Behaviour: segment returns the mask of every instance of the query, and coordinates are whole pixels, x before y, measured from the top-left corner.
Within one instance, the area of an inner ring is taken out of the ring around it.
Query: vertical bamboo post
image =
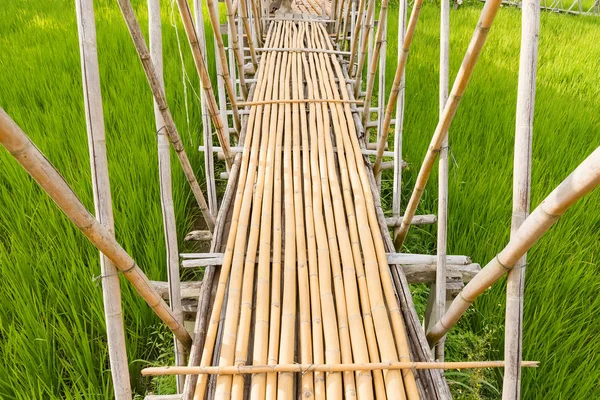
[[[105,138],[105,132],[96,40],[96,35],[93,0],[76,0],[76,8],[83,86],[86,120],[86,125],[88,137],[94,201],[96,218],[107,229],[110,234],[114,236],[114,223]],[[108,345],[109,358],[115,396],[116,400],[129,400],[132,398],[129,375],[121,300],[120,282],[117,269],[110,259],[101,253],[100,258],[101,278]]]
[[[361,36],[361,31],[363,26],[364,16],[363,18],[364,13],[366,0],[360,0],[358,4],[358,10],[355,10],[356,4],[356,0],[352,2],[353,6],[351,30],[352,34],[350,46],[351,50],[351,55],[349,59],[348,72],[349,76],[353,76],[352,74],[354,70],[354,61],[356,57],[358,49],[358,44],[360,40]]]
[[[448,136],[443,141],[440,153],[438,173],[438,212],[437,235],[437,264],[435,285],[432,285],[432,292],[435,292],[435,310],[434,314],[436,322],[440,320],[445,312],[446,308],[446,269],[447,235],[448,191],[448,176],[449,172],[448,157]],[[449,68],[450,0],[441,0],[440,31],[440,76],[439,99],[439,114],[441,118],[448,97],[449,83]],[[434,356],[437,361],[444,362],[444,339],[442,338],[435,347],[434,352]]]
[[[394,127],[394,167],[393,188],[392,213],[394,217],[400,217],[401,209],[402,164],[402,142],[404,111],[405,89],[405,77],[403,73],[398,88],[398,99],[395,112],[396,119]],[[406,32],[407,0],[399,0],[398,31],[398,49],[402,48]],[[378,140],[380,141],[383,134],[382,128],[384,120],[379,123],[379,129]],[[398,63],[400,63],[403,54],[398,50]]]
[[[170,309],[162,299],[159,293],[155,290],[146,276],[129,254],[123,249],[115,239],[113,233],[94,218],[88,211],[61,175],[14,121],[0,107],[0,142],[38,183],[79,230],[87,237],[90,242],[109,258],[158,316],[188,349],[191,345],[191,337],[183,326],[179,323]]]
[[[540,22],[540,7],[539,0],[524,0],[522,8],[522,30],[516,122],[513,182],[513,209],[511,231],[513,236],[529,214],[531,175],[533,125],[536,84],[536,76],[539,26]],[[505,355],[506,365],[503,386],[503,400],[515,400],[520,398],[521,363],[522,353],[522,334],[523,302],[525,275],[526,255],[525,253],[512,270],[508,272],[505,332]]]
[[[139,24],[135,16],[133,9],[129,0],[118,0],[119,5],[143,67],[148,82],[155,100],[158,105],[165,123],[165,128],[185,174],[197,202],[205,220],[206,220],[209,230],[213,231],[215,223],[215,218],[209,211],[204,196],[198,183],[182,143],[166,101],[165,93],[159,83],[159,78],[155,70],[145,41]],[[216,110],[211,110],[211,117],[218,131],[220,121],[216,114]],[[202,86],[208,94],[212,95],[212,87]],[[228,147],[228,143],[222,143],[220,145]]]
[[[509,242],[463,289],[455,299],[444,316],[427,334],[427,339],[430,344],[434,344],[455,325],[458,320],[481,293],[482,293],[508,272],[514,268],[522,257],[553,225],[575,202],[600,185],[600,147],[598,147],[564,180],[553,190],[523,222],[516,232],[512,235]]]
[[[425,158],[417,178],[416,184],[407,207],[401,226],[394,240],[395,247],[399,250],[404,242],[414,215],[438,153],[441,149],[443,140],[447,135],[448,129],[453,119],[469,81],[490,29],[502,0],[488,0],[485,4],[465,56],[442,115],[433,136]],[[381,160],[384,148],[385,140],[379,142],[376,163],[374,168],[376,174],[380,173]],[[386,123],[384,123],[382,139],[387,136],[387,130],[389,129],[388,114],[386,110]]]
[[[239,77],[239,84],[241,93],[244,100],[246,100],[248,95],[247,87],[245,81],[244,64],[244,57],[239,45],[238,34],[235,17],[235,11],[231,2],[231,0],[224,0],[227,11],[227,19],[230,32],[228,39],[228,46],[233,49],[233,53],[237,62]]]
[[[158,104],[154,101],[154,110],[157,133],[159,179],[162,214],[166,249],[166,260],[169,290],[169,298],[170,306],[179,322],[183,325],[183,314],[181,300],[178,247],[174,206],[173,202],[170,154],[170,146],[168,138],[164,132],[164,122]],[[164,91],[162,48],[162,39],[160,13],[160,0],[149,0],[148,5],[150,50],[156,73],[159,79],[159,83]],[[175,351],[175,364],[179,366],[186,365],[186,355],[182,345],[175,337],[174,347]],[[179,394],[183,389],[183,376],[177,376],[177,388]]]
[[[386,13],[384,18],[380,18],[380,24],[383,24],[383,34],[381,38],[381,47],[379,59],[378,89],[378,103],[377,126],[378,127],[382,125],[385,111],[386,80],[387,49],[388,13]],[[378,138],[381,133],[378,128],[377,130]],[[379,179],[378,185],[381,189],[381,183]]]
[[[367,52],[370,45],[373,25],[374,23],[374,15],[376,0],[370,0],[366,11],[364,27],[362,34],[360,49],[358,56],[358,63],[354,78],[355,78],[355,97],[359,99],[362,86],[362,77],[365,60],[367,59]]]
[[[208,107],[206,96],[201,89],[200,93],[202,120],[204,154],[205,168],[206,186],[209,210],[212,215],[216,217],[218,210],[218,205],[216,191],[216,187],[214,167],[214,161],[212,147],[212,135],[210,119],[207,109]],[[205,63],[207,62],[206,55],[207,54],[204,21],[202,9],[202,4],[200,0],[194,0],[195,22],[196,32],[201,52]],[[227,113],[221,113],[221,119],[226,125],[226,129],[228,129],[227,122]],[[219,99],[219,104],[224,100],[224,93],[219,92],[219,96],[223,95],[223,100]],[[215,61],[219,61],[217,57]]]
[[[246,0],[239,0],[238,8],[240,11],[244,31],[246,35],[246,39],[248,43],[249,50],[252,63],[256,71],[257,65],[258,67],[252,32],[248,18],[248,10]]]

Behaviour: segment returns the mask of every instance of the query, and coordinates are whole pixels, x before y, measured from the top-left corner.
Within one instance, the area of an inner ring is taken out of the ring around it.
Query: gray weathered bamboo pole
[[[403,73],[399,87],[398,98],[395,111],[396,121],[394,127],[394,169],[393,186],[392,213],[393,217],[400,218],[401,212],[401,198],[402,176],[402,140],[404,115],[405,85],[405,77]],[[402,48],[406,32],[407,0],[399,0],[398,31],[398,49]],[[378,139],[381,140],[382,128],[385,119],[382,119],[379,126],[379,130]],[[398,64],[401,60],[402,56],[402,52],[398,52]],[[399,228],[394,228],[395,233]]]
[[[402,245],[410,227],[411,220],[414,215],[438,153],[441,149],[443,141],[447,135],[449,127],[458,108],[461,98],[464,93],[497,12],[501,4],[501,0],[488,0],[485,4],[476,28],[457,76],[442,116],[436,128],[422,166],[419,172],[418,177],[404,216],[403,223],[394,240],[395,247],[399,249]],[[378,153],[375,167],[375,174],[380,173],[381,158]],[[378,147],[378,152],[383,152],[385,141],[381,140]],[[382,138],[387,136],[388,124],[384,124]],[[389,119],[386,111],[386,121]]]
[[[211,126],[210,117],[207,110],[208,106],[206,97],[203,91],[200,91],[203,137],[203,141],[205,166],[206,188],[207,193],[209,210],[212,215],[216,216],[218,212],[218,205],[216,191],[216,184],[215,179],[213,151]],[[207,62],[206,57],[207,56],[204,20],[202,4],[200,0],[194,0],[195,20],[195,25],[198,41],[205,64]],[[224,122],[227,121],[226,115],[221,114],[221,118]]]
[[[169,140],[164,131],[164,122],[156,101],[154,107],[155,122],[157,131],[158,163],[161,204],[166,251],[166,261],[169,291],[169,304],[178,321],[183,325],[183,312],[182,308],[179,269],[179,255],[176,227],[175,213],[173,201],[170,154],[170,145]],[[164,91],[162,44],[162,38],[160,12],[160,0],[148,0],[149,35],[151,56],[161,86]],[[175,353],[175,364],[181,366],[186,365],[186,355],[181,343],[175,339],[174,347]],[[177,382],[178,394],[183,390],[183,377],[177,376]]]
[[[448,176],[449,172],[448,157],[448,138],[446,137],[443,142],[439,160],[438,175],[438,203],[437,244],[437,268],[435,285],[431,287],[433,293],[435,290],[435,322],[439,321],[445,312],[446,308],[446,270],[448,207]],[[440,77],[439,100],[439,114],[441,118],[448,97],[449,83],[449,59],[450,11],[450,0],[441,0],[440,31]],[[443,337],[434,349],[434,356],[437,361],[444,361],[444,340]]]
[[[576,201],[595,188],[600,185],[600,147],[598,147],[553,191],[544,200],[525,220],[516,232],[515,231],[506,247],[483,268],[464,288],[452,303],[442,319],[427,333],[427,338],[430,344],[434,344],[451,329],[477,297],[504,275],[515,267],[521,258],[536,242]]]
[[[108,230],[109,234],[114,235],[114,221],[107,158],[102,101],[96,39],[96,33],[93,0],[76,0],[76,9],[79,40],[87,132],[88,136],[94,200],[96,218]],[[116,400],[130,400],[132,396],[129,375],[124,328],[119,277],[117,269],[110,259],[101,253],[100,258],[104,311],[105,316],[109,358],[114,391]]]
[[[161,87],[159,78],[156,72],[150,56],[149,51],[129,0],[118,0],[119,5],[143,67],[149,84],[155,100],[160,110],[165,123],[165,128],[185,174],[197,202],[205,220],[206,220],[209,230],[213,231],[215,223],[215,219],[209,210],[200,187],[197,181],[174,122],[166,100],[165,94]],[[216,115],[211,111],[211,116],[216,127],[220,121]],[[222,147],[224,145],[228,147],[228,143],[221,143]],[[212,89],[209,88],[210,92],[212,96]]]
[[[0,142],[49,195],[79,230],[87,237],[90,242],[109,258],[158,316],[175,334],[187,349],[191,346],[191,338],[184,326],[177,321],[176,317],[154,288],[146,276],[136,263],[115,239],[112,233],[92,216],[60,174],[13,120],[0,107]]]
[[[177,0],[178,6],[188,41],[190,45],[195,65],[200,78],[202,88],[206,95],[208,101],[210,113],[215,127],[220,144],[225,147],[224,152],[227,169],[231,168],[233,158],[229,149],[229,137],[228,132],[225,132],[224,124],[218,111],[218,106],[212,89],[212,85],[205,60],[205,58],[201,52],[190,9],[187,0]],[[234,121],[236,128],[236,132],[241,131],[239,117],[234,111]],[[233,100],[232,104],[236,103]]]
[[[540,19],[540,7],[539,0],[524,0],[522,4],[522,32],[517,105],[513,181],[513,209],[511,229],[511,235],[515,234],[517,230],[529,214],[532,152],[532,143],[538,45],[538,38]],[[508,273],[505,333],[505,356],[507,364],[504,376],[503,389],[503,400],[516,400],[520,398],[521,359],[522,355],[522,336],[523,302],[526,259],[525,253],[512,270]]]

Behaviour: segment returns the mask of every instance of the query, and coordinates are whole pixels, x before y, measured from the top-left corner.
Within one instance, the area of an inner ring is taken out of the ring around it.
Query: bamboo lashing
[[[526,0],[522,5],[522,28],[517,105],[513,177],[513,208],[511,230],[513,235],[529,214],[530,201],[532,150],[532,145],[538,45],[538,38],[540,26],[540,0]],[[505,338],[505,356],[507,364],[503,381],[503,400],[520,400],[521,366],[523,328],[523,313],[524,291],[527,256],[525,253],[512,270],[508,273],[506,295]]]
[[[417,178],[415,186],[405,212],[403,222],[394,240],[395,245],[397,249],[401,248],[410,227],[410,223],[415,213],[433,166],[447,133],[469,81],[490,29],[502,0],[491,0],[486,2],[474,33],[451,91],[442,116],[433,135],[431,142]],[[382,135],[378,148],[382,153],[389,128],[389,123],[384,123]],[[376,173],[381,162],[381,158],[378,154],[375,167]],[[386,122],[388,119],[388,113],[386,109]]]
[[[118,3],[142,64],[148,82],[155,100],[165,123],[164,128],[166,131],[187,179],[190,185],[193,194],[210,231],[213,231],[215,223],[215,218],[210,212],[201,189],[198,183],[176,127],[166,100],[165,94],[160,84],[160,79],[155,69],[147,46],[140,27],[129,0],[118,0]],[[220,122],[216,109],[209,108],[211,111],[211,117],[217,129]],[[212,91],[209,86],[207,92],[211,94],[213,99]],[[228,146],[227,141],[220,145]]]
[[[89,0],[77,0],[76,5],[77,23],[79,40],[86,121],[92,176],[93,193],[96,218],[114,236],[114,220],[107,157],[102,98],[100,87],[100,76],[98,60],[93,2]],[[128,366],[120,287],[118,270],[108,257],[100,253],[101,275],[105,277],[101,280],[111,376],[116,400],[130,400],[132,396]],[[166,138],[167,149],[169,151],[169,142]]]
[[[506,273],[513,269],[519,260],[535,243],[565,212],[572,205],[579,199],[595,188],[600,185],[600,147],[598,147],[555,189],[551,192],[533,212],[528,216],[514,233],[506,247],[477,274],[464,288],[452,303],[442,319],[435,325],[427,335],[430,344],[436,343],[457,321],[479,295],[493,284]]]
[[[71,221],[88,239],[97,248],[110,259],[157,315],[169,328],[186,348],[191,347],[191,338],[187,331],[153,287],[147,277],[132,258],[118,243],[111,232],[91,215],[60,174],[13,120],[0,107],[0,142],[48,194]]]
[[[195,374],[200,375],[204,374],[227,375],[259,374],[270,373],[293,372],[297,373],[324,372],[329,373],[349,371],[367,371],[437,369],[459,369],[505,368],[505,361],[469,361],[465,362],[407,362],[385,363],[371,363],[361,364],[357,363],[345,364],[289,364],[267,365],[247,365],[223,367],[149,367],[142,370],[143,376],[157,376],[174,375]],[[522,367],[536,368],[539,366],[539,361],[522,361]]]

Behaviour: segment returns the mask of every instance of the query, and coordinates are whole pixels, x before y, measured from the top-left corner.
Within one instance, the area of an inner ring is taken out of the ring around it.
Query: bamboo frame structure
[[[399,249],[403,244],[409,229],[411,220],[415,213],[433,166],[435,160],[448,133],[448,129],[453,119],[469,81],[497,12],[502,0],[489,0],[485,4],[476,28],[451,91],[442,116],[436,128],[426,155],[418,175],[416,183],[405,212],[402,225],[394,239],[395,246]],[[388,124],[384,123],[382,138],[378,147],[378,151],[382,152],[387,138]],[[374,172],[378,173],[381,158],[378,154]],[[386,122],[388,119],[388,114],[386,110]]]
[[[511,235],[515,235],[519,227],[529,215],[531,176],[533,123],[536,85],[537,54],[540,19],[539,0],[524,0],[522,11],[522,28],[521,51],[515,139],[513,185],[513,209],[511,229]],[[503,390],[503,400],[516,400],[520,398],[521,363],[522,349],[522,329],[526,257],[525,253],[512,270],[508,274],[506,294],[505,341],[505,358],[508,364],[504,375]]]
[[[208,209],[207,204],[201,189],[197,181],[189,160],[174,122],[168,105],[166,101],[165,94],[160,85],[160,80],[151,61],[151,57],[139,25],[129,0],[118,0],[119,5],[141,62],[148,82],[164,121],[166,130],[172,145],[175,150],[183,170],[204,218],[208,226],[209,230],[213,231],[215,222],[214,218]],[[211,111],[211,117],[219,133],[219,119],[217,115],[213,113],[216,109]],[[203,85],[206,93],[214,99],[210,86],[206,87]],[[221,142],[221,146],[226,150],[229,144],[226,142]]]
[[[89,0],[77,0],[76,5],[77,21],[81,62],[87,133],[88,137],[94,202],[96,218],[107,229],[110,234],[114,236],[114,220],[107,157],[102,99],[100,87],[100,76],[96,40],[96,33],[93,2]],[[101,279],[111,375],[116,400],[130,400],[132,396],[127,357],[124,326],[118,270],[108,257],[100,253]]]
[[[0,142],[48,194],[71,221],[88,239],[97,248],[110,259],[157,315],[169,328],[185,347],[189,348],[191,344],[191,337],[161,297],[152,286],[149,280],[136,263],[118,243],[111,232],[90,214],[63,178],[42,153],[35,146],[15,122],[0,107]]]
[[[165,240],[167,273],[169,288],[169,302],[175,316],[179,322],[183,325],[183,314],[180,283],[178,249],[175,213],[172,191],[170,152],[170,146],[168,138],[163,132],[164,122],[157,103],[154,102],[154,111],[157,135],[159,182],[160,186],[161,207]],[[160,14],[160,0],[148,0],[148,9],[150,50],[153,63],[162,88],[164,91],[162,48],[162,38]],[[174,345],[176,365],[186,366],[186,356],[185,351],[181,343],[175,339]],[[177,383],[178,393],[183,390],[183,377],[177,377]]]
[[[373,25],[375,6],[377,1],[369,0],[365,17],[365,22],[361,31],[362,38],[358,55],[358,62],[354,77],[355,79],[355,96],[356,98],[360,97],[360,92],[362,88],[362,75],[365,61],[367,60],[367,49],[370,42],[369,38]],[[351,55],[351,64],[352,66],[353,59]]]
[[[453,302],[444,316],[428,333],[427,337],[430,344],[435,344],[456,322],[478,296],[506,273],[513,269],[521,258],[535,243],[576,201],[595,188],[600,185],[600,147],[592,152],[558,187],[552,191],[532,213],[528,216],[514,233],[506,247],[477,274],[472,281],[468,283]]]
[[[227,12],[227,20],[230,34],[228,36],[228,46],[232,49],[238,69],[238,73],[239,85],[242,97],[245,101],[248,95],[248,91],[245,80],[245,75],[244,66],[245,66],[243,53],[240,49],[239,43],[238,30],[236,25],[235,10],[231,1],[232,0],[224,0]],[[220,23],[216,28],[213,24],[213,30],[220,30]],[[207,2],[211,0],[207,0]],[[184,0],[177,0],[182,1]]]

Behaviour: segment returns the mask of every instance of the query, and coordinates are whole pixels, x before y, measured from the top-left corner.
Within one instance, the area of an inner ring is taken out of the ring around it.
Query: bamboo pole
[[[245,66],[243,54],[239,46],[238,32],[235,20],[235,10],[230,0],[224,0],[227,11],[227,20],[230,31],[230,34],[228,38],[228,45],[232,48],[238,68],[239,80],[239,84],[243,100],[246,99],[248,95],[247,87],[245,81],[245,77],[244,66]],[[215,29],[220,30],[220,24]],[[211,1],[213,0],[206,0]]]
[[[139,24],[136,18],[129,0],[118,0],[120,8],[142,64],[155,101],[158,105],[165,123],[165,128],[185,174],[200,209],[209,229],[213,232],[215,221],[214,216],[210,213],[203,194],[195,176],[169,109],[164,92],[160,85],[160,80],[156,72]],[[218,122],[218,117],[211,112],[211,116],[216,126]],[[223,145],[228,146],[228,143],[220,143]],[[209,86],[209,91],[212,96],[212,91]]]
[[[294,99],[272,100],[264,100],[258,101],[240,102],[239,105],[242,106],[252,106],[265,105],[277,103],[286,104],[314,103],[341,103],[356,104],[360,104],[363,102],[359,100],[348,100],[320,98],[321,99]]]
[[[178,247],[174,206],[173,202],[170,155],[170,146],[168,138],[163,131],[164,122],[158,105],[155,101],[154,106],[155,121],[157,131],[158,163],[161,205],[166,251],[166,260],[169,289],[169,303],[172,310],[179,323],[183,324],[183,315],[180,284]],[[150,50],[152,59],[160,86],[164,91],[162,48],[162,39],[160,13],[160,0],[148,0]],[[182,344],[175,339],[174,345],[176,365],[183,366],[186,362],[186,355]],[[183,389],[184,377],[177,377],[177,392],[181,393]]]
[[[246,35],[246,40],[248,41],[248,45],[251,59],[253,67],[256,69],[258,66],[255,48],[252,37],[252,33],[250,25],[248,19],[248,12],[246,0],[239,0],[239,8],[241,17],[243,24],[244,31]]]
[[[447,294],[446,285],[446,269],[448,212],[448,176],[449,172],[448,157],[448,137],[443,141],[440,153],[438,172],[438,208],[437,239],[437,265],[435,285],[432,285],[431,290],[435,295],[435,307],[434,317],[436,322],[441,319],[446,310],[446,298]],[[448,97],[449,83],[449,68],[450,0],[442,0],[440,14],[440,77],[439,100],[439,117],[441,118]],[[444,361],[444,338],[434,347],[434,356],[437,361]]]
[[[96,218],[106,228],[110,235],[114,236],[114,220],[105,139],[105,132],[98,60],[96,45],[96,35],[93,0],[76,0],[76,7],[77,20],[86,120],[92,177],[92,183]],[[118,270],[108,257],[100,253],[101,279],[111,375],[116,400],[128,400],[132,398],[128,366]]]
[[[202,133],[205,167],[205,172],[208,202],[209,210],[213,216],[217,216],[218,210],[214,165],[214,159],[212,155],[213,147],[210,117],[207,110],[208,106],[206,96],[202,90],[200,92],[202,120]],[[205,63],[207,55],[204,19],[201,0],[194,0],[195,22],[196,32],[201,52]],[[221,113],[221,121],[227,121],[227,117]]]
[[[365,18],[364,30],[362,32],[362,39],[358,56],[358,60],[356,72],[354,76],[355,80],[355,97],[359,99],[362,86],[362,77],[364,65],[367,55],[367,49],[370,41],[369,36],[373,27],[375,6],[377,1],[369,0]],[[350,67],[351,69],[353,61],[351,57],[351,62]]]
[[[380,59],[379,61],[382,44],[384,43],[384,33],[386,29],[387,14],[388,4],[388,0],[382,0],[380,8],[379,21],[377,29],[375,45],[370,63],[367,79],[367,86],[364,101],[364,109],[362,119],[363,127],[370,119],[370,107],[377,69]],[[382,102],[384,98],[380,98],[380,102]],[[367,141],[368,143],[368,136]]]
[[[191,338],[183,326],[177,320],[175,316],[153,287],[148,279],[136,263],[116,241],[110,230],[98,222],[87,210],[63,178],[14,121],[0,107],[0,142],[49,195],[79,230],[87,237],[89,241],[111,260],[114,264],[132,284],[140,295],[183,344],[187,349],[191,344]]]
[[[380,173],[382,157],[386,145],[393,113],[397,113],[396,104],[401,91],[404,96],[404,75],[407,58],[414,35],[423,0],[415,0],[408,24],[403,34],[403,38],[402,51],[399,51],[399,58],[387,105],[384,119],[382,124],[379,128],[377,151],[377,155],[374,167],[374,174],[377,180]],[[396,120],[396,127],[403,122]]]
[[[397,249],[401,248],[410,227],[410,223],[415,213],[437,155],[441,149],[443,141],[446,136],[463,94],[467,86],[496,14],[501,4],[501,0],[491,0],[486,2],[460,69],[447,102],[442,116],[436,128],[422,166],[419,172],[415,186],[405,212],[403,223],[394,239],[394,243]],[[382,158],[378,156],[374,170],[379,174],[379,166]],[[384,124],[383,137],[387,138],[387,129],[390,124]],[[380,141],[378,149],[382,151],[385,141]],[[388,119],[388,114],[386,110],[386,122]]]
[[[233,158],[229,149],[229,140],[228,135],[224,130],[224,121],[222,121],[218,112],[218,106],[212,89],[212,85],[205,60],[200,48],[190,9],[187,0],[177,0],[178,7],[183,23],[187,38],[191,48],[195,66],[199,75],[202,87],[206,95],[209,105],[209,110],[215,126],[219,142],[224,149],[225,160],[228,169],[232,167]],[[237,133],[240,131],[240,126],[239,115],[234,111],[233,115]],[[233,106],[232,110],[237,110]],[[235,104],[234,100],[231,104]]]
[[[215,47],[218,54],[218,58],[220,63],[222,78],[225,84],[225,88],[230,101],[232,105],[234,123],[237,131],[239,132],[240,126],[240,120],[237,109],[237,97],[234,90],[234,83],[232,76],[229,74],[227,56],[220,28],[220,21],[218,12],[218,8],[213,0],[206,0],[209,18],[211,22],[212,29],[216,43]]]
[[[492,260],[466,285],[453,302],[444,316],[429,332],[427,337],[430,344],[436,343],[457,321],[477,297],[505,274],[514,268],[521,258],[535,243],[566,211],[575,202],[600,184],[600,147],[598,147],[528,216],[514,233],[505,248]]]
[[[156,376],[186,374],[212,374],[225,375],[290,372],[298,373],[315,372],[321,372],[332,373],[348,371],[399,370],[452,369],[459,369],[505,368],[505,361],[473,361],[471,362],[410,362],[380,363],[370,363],[360,364],[356,363],[344,364],[294,364],[260,365],[252,366],[252,365],[220,367],[216,366],[212,367],[149,367],[142,370],[143,376]],[[539,366],[539,362],[535,361],[522,361],[522,367],[528,367],[535,368]]]
[[[260,135],[254,132],[255,120],[261,116],[263,107],[259,106],[251,109],[247,125],[247,131],[244,144],[245,149],[242,155],[242,161],[234,203],[230,230],[223,262],[214,301],[200,365],[205,366],[211,363],[220,320],[220,316],[230,275],[231,275],[235,263],[237,271],[244,255],[242,250],[234,254],[234,247],[239,249],[245,246],[247,237],[247,225],[251,206],[252,190],[256,173]],[[203,400],[207,384],[207,379],[201,375],[198,380],[195,391],[194,400]],[[264,97],[267,87],[263,81],[263,68],[259,67],[259,83],[254,93],[260,100]],[[273,61],[269,61],[269,72],[273,67]],[[265,56],[264,60],[271,59]]]
[[[535,95],[536,87],[536,74],[540,15],[539,0],[524,0],[522,7],[522,32],[521,47],[515,140],[513,183],[513,209],[511,229],[511,235],[514,235],[529,213],[531,176],[532,143]],[[504,376],[503,389],[503,400],[519,400],[520,394],[522,339],[523,304],[526,259],[526,252],[508,274],[506,294],[507,298],[505,330],[505,354],[507,365]]]
[[[358,49],[358,45],[361,32],[364,22],[364,12],[365,8],[366,0],[360,0],[358,6],[357,16],[356,20],[352,20],[355,24],[354,29],[352,29],[352,38],[350,46],[351,50],[351,55],[349,60],[348,71],[349,76],[352,77],[354,69],[354,61],[357,54]]]

